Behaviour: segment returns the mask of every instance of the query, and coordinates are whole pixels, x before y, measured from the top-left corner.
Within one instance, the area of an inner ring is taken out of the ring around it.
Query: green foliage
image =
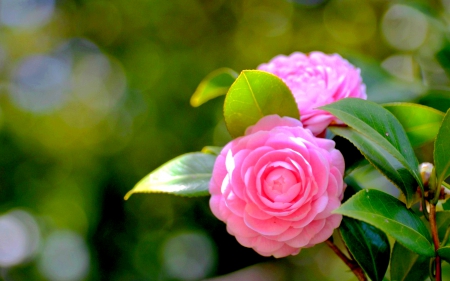
[[[443,181],[450,175],[450,147],[449,143],[450,137],[450,110],[448,110],[443,120],[435,141],[434,158],[435,163],[436,179],[436,185],[440,186]]]
[[[393,157],[400,163],[406,171],[398,171],[401,175],[401,180],[395,182],[404,193],[406,197],[407,205],[409,208],[413,202],[416,186],[408,179],[403,179],[410,177],[404,173],[410,173],[415,180],[419,183],[423,193],[423,186],[418,169],[418,162],[407,136],[403,128],[397,119],[387,110],[375,103],[360,99],[346,98],[320,108],[330,112],[356,131],[361,137],[353,138],[357,141],[363,141],[357,145],[361,147],[365,146],[372,151],[378,150],[379,152],[376,156],[382,153],[387,157]],[[368,158],[369,162],[378,163],[380,156],[373,159]],[[382,167],[374,165],[379,169]],[[370,140],[368,143],[364,139]],[[403,185],[401,181],[404,181]]]
[[[210,154],[198,153],[188,153],[177,157],[164,164],[145,177],[135,185],[135,187],[126,194],[125,199],[128,199],[133,193],[167,193],[184,196],[202,196],[209,195],[209,183],[216,156]]]
[[[416,186],[416,182],[411,173],[408,173],[402,164],[385,150],[369,139],[360,134],[352,128],[338,127],[330,127],[330,130],[334,133],[347,139],[353,143],[370,163],[375,167],[401,190],[407,200],[407,205],[410,206],[414,201],[415,195],[415,191],[412,187]]]
[[[443,259],[449,263],[450,263],[450,246],[442,246],[444,247],[440,247],[437,251],[438,255]]]
[[[428,142],[434,141],[439,130],[440,125],[444,116],[445,115],[441,112],[432,108],[417,104],[409,103],[393,103],[382,105],[388,110],[399,120],[405,131],[413,147],[418,147]]]
[[[438,231],[438,236],[440,241],[442,241],[444,238],[448,228],[450,227],[450,211],[441,211],[436,213],[436,224]]]
[[[291,92],[284,82],[276,76],[267,72],[255,70],[243,70],[239,76],[230,88],[226,96],[224,106],[224,116],[227,127],[230,133],[233,138],[244,135],[246,128],[254,124],[264,116],[275,114],[282,116],[287,116],[299,119],[299,112],[297,105]]]
[[[400,243],[409,249],[421,255],[430,256],[434,256],[434,251],[430,241],[431,239],[428,229],[418,216],[412,211],[406,208],[404,204],[393,196],[378,190],[371,190],[367,189],[359,192],[353,196],[348,200],[338,209],[334,212],[366,222],[378,228],[394,238]]]
[[[403,246],[399,243],[395,242],[392,253],[391,264],[390,270],[391,280],[406,281],[422,281],[426,279],[429,274],[429,270],[430,258],[416,253]]]
[[[209,74],[202,80],[192,96],[190,102],[192,106],[197,107],[212,99],[222,95],[225,95],[230,87],[238,76],[238,73],[231,69],[227,68],[221,68],[214,71]]]
[[[390,245],[387,237],[383,232],[369,224],[362,221],[353,219],[345,216],[342,221],[339,229],[343,239],[347,247],[357,262],[370,278],[373,281],[383,280],[386,271],[389,264],[390,254]]]

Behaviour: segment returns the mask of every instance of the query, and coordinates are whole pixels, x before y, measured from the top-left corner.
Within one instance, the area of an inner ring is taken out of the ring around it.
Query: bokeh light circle
[[[12,27],[33,28],[41,26],[49,21],[54,12],[55,6],[55,0],[0,0],[0,21],[5,25]]]
[[[210,238],[204,234],[195,232],[185,232],[173,236],[168,239],[163,247],[163,265],[167,274],[171,277],[183,280],[198,280],[203,278],[209,274],[215,264],[216,255]]]
[[[428,30],[428,23],[426,17],[419,11],[409,6],[397,4],[390,7],[385,14],[382,20],[382,32],[387,42],[393,47],[400,50],[415,50],[423,44],[427,36]]]
[[[60,230],[54,232],[47,238],[43,248],[39,264],[39,268],[42,274],[48,279],[54,281],[70,281],[83,280],[86,276],[89,270],[90,258],[89,252],[86,244],[84,240],[81,236],[74,232],[66,230]]]
[[[7,267],[17,265],[25,261],[36,253],[40,239],[40,234],[38,226],[34,218],[28,213],[22,210],[14,210],[0,217],[0,266]]]

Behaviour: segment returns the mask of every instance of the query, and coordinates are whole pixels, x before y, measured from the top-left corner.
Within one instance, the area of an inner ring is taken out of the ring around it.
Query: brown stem
[[[358,279],[360,281],[367,281],[367,279],[364,272],[359,265],[355,261],[348,258],[332,241],[326,239],[326,243],[336,254],[350,269],[355,275]]]
[[[440,281],[442,280],[441,273],[441,260],[437,253],[437,249],[438,250],[440,245],[439,240],[437,227],[436,222],[436,207],[434,204],[430,204],[430,213],[429,218],[432,235],[434,245],[436,254],[435,255],[435,279],[436,281]]]

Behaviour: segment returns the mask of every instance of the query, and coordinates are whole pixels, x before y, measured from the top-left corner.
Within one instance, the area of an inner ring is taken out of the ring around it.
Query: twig
[[[436,207],[434,204],[430,204],[430,214],[429,218],[430,220],[430,224],[433,241],[436,254],[435,255],[435,279],[436,281],[440,281],[442,280],[441,273],[441,260],[438,254],[437,253],[438,248],[439,249],[440,245],[438,236],[438,232],[436,222]]]
[[[358,263],[353,260],[349,259],[332,241],[326,239],[326,243],[336,254],[350,269],[355,275],[357,277],[359,281],[367,281],[367,279],[364,272],[361,268]]]

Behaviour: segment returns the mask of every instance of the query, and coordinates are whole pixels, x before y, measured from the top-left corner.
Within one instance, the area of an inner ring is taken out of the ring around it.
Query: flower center
[[[274,201],[286,201],[282,199],[292,191],[291,187],[297,185],[297,180],[294,174],[289,170],[282,168],[276,168],[267,175],[264,181],[264,191],[268,198]]]

